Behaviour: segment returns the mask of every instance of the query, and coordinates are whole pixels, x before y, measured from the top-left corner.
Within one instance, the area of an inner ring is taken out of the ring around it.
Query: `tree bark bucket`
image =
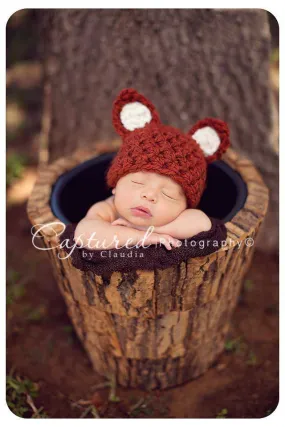
[[[36,239],[37,245],[46,249],[53,267],[55,277],[66,303],[69,315],[76,331],[95,369],[99,374],[115,378],[117,384],[126,387],[137,387],[145,389],[163,389],[181,384],[202,374],[213,364],[224,349],[224,343],[233,311],[236,306],[244,276],[250,265],[254,251],[254,242],[266,213],[268,204],[268,190],[258,172],[250,161],[229,148],[223,160],[209,165],[208,184],[199,207],[210,216],[223,219],[227,229],[227,239],[223,247],[208,256],[192,258],[166,269],[149,271],[137,270],[131,273],[115,272],[99,276],[89,271],[83,272],[73,267],[70,257],[63,259],[67,255],[60,246],[58,235],[65,229],[62,223],[79,222],[92,204],[109,196],[104,180],[104,173],[115,153],[104,154],[78,151],[71,155],[39,169],[38,177],[28,202],[27,210],[29,218],[35,230],[41,228],[40,239]],[[47,225],[56,222],[52,227]]]

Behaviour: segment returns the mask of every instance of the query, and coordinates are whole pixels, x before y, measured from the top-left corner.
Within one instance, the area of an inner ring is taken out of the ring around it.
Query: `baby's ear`
[[[150,123],[160,123],[159,116],[152,103],[132,88],[128,88],[121,91],[114,103],[112,112],[113,122],[115,129],[119,135],[124,136],[137,129],[141,128]]]
[[[223,121],[218,119],[210,118],[206,118],[199,121],[190,129],[189,133],[196,141],[199,145],[204,153],[207,163],[210,163],[215,160],[220,158],[223,153],[227,150],[230,145],[229,134],[229,129],[227,124]]]

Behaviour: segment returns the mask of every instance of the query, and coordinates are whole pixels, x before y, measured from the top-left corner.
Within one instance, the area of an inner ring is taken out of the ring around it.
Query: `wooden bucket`
[[[226,225],[228,233],[227,244],[222,248],[208,256],[192,258],[175,266],[163,270],[145,271],[139,270],[129,273],[114,272],[108,275],[99,276],[91,272],[83,272],[73,267],[70,258],[60,259],[66,257],[66,253],[59,247],[59,237],[55,234],[63,232],[63,224],[42,227],[40,239],[50,258],[58,285],[66,303],[69,315],[76,331],[96,371],[102,375],[115,377],[118,384],[127,387],[138,387],[146,389],[165,388],[178,385],[205,372],[223,350],[225,338],[233,311],[236,306],[244,276],[251,262],[254,251],[251,238],[255,240],[259,229],[267,210],[268,200],[268,191],[260,175],[251,162],[229,149],[222,160],[240,174],[247,187],[247,196],[244,205]],[[27,211],[31,224],[39,228],[38,224],[45,225],[59,221],[51,209],[50,200],[54,185],[58,178],[78,165],[97,154],[77,151],[69,157],[62,158],[39,170],[38,178],[28,202]]]

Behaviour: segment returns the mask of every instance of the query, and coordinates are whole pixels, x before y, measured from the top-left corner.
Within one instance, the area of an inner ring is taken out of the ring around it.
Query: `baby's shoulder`
[[[113,194],[112,196],[111,196],[106,199],[105,198],[105,202],[109,204],[113,210],[115,214],[119,217],[119,216],[114,203],[114,198],[115,198]]]
[[[115,208],[114,203],[114,195],[113,195],[109,197],[104,200],[104,202],[108,203],[109,204],[113,207]]]
[[[114,220],[113,218],[112,222],[119,218],[120,217],[114,203],[114,195],[111,196],[106,199],[105,198],[105,203],[107,203],[110,207],[112,211],[113,216]]]
[[[92,219],[93,218],[99,217],[104,220],[111,223],[111,222],[115,221],[119,217],[116,209],[114,203],[114,196],[111,196],[106,199],[102,201],[98,202],[91,206],[86,215],[86,218]]]
[[[203,229],[203,231],[207,231],[211,229],[212,224],[210,219],[202,210],[196,209],[187,209],[187,210],[189,213],[189,219],[195,221],[196,224],[200,224]]]

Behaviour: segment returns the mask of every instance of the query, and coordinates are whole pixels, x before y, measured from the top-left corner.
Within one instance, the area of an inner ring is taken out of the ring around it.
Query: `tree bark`
[[[133,86],[152,100],[160,113],[162,121],[187,131],[196,121],[208,115],[220,117],[229,123],[234,148],[238,147],[257,155],[261,140],[268,139],[271,123],[269,80],[269,60],[270,38],[266,13],[261,10],[221,10],[217,9],[197,10],[53,10],[39,11],[42,51],[47,81],[51,87],[49,160],[53,161],[79,147],[87,146],[97,140],[114,137],[111,119],[112,102],[119,91],[124,87]]]
[[[227,245],[208,256],[193,258],[169,268],[150,271],[137,270],[130,273],[113,272],[112,274],[96,275],[90,271],[82,272],[74,267],[64,251],[59,246],[59,238],[55,234],[63,231],[60,224],[45,229],[42,233],[43,242],[52,263],[56,279],[67,306],[69,315],[96,371],[107,376],[114,377],[120,385],[130,387],[140,387],[145,389],[166,388],[180,384],[201,374],[214,362],[223,349],[225,338],[233,311],[236,305],[243,279],[251,262],[255,247],[246,244],[246,239],[251,237],[255,240],[267,210],[268,202],[268,191],[262,179],[250,161],[237,155],[234,151],[228,150],[224,160],[234,169],[240,173],[248,188],[248,195],[244,206],[227,224]],[[94,155],[91,149],[89,154],[81,151],[60,159],[40,170],[39,176],[28,203],[28,214],[32,225],[52,223],[59,220],[52,213],[49,201],[53,186],[59,176]]]

